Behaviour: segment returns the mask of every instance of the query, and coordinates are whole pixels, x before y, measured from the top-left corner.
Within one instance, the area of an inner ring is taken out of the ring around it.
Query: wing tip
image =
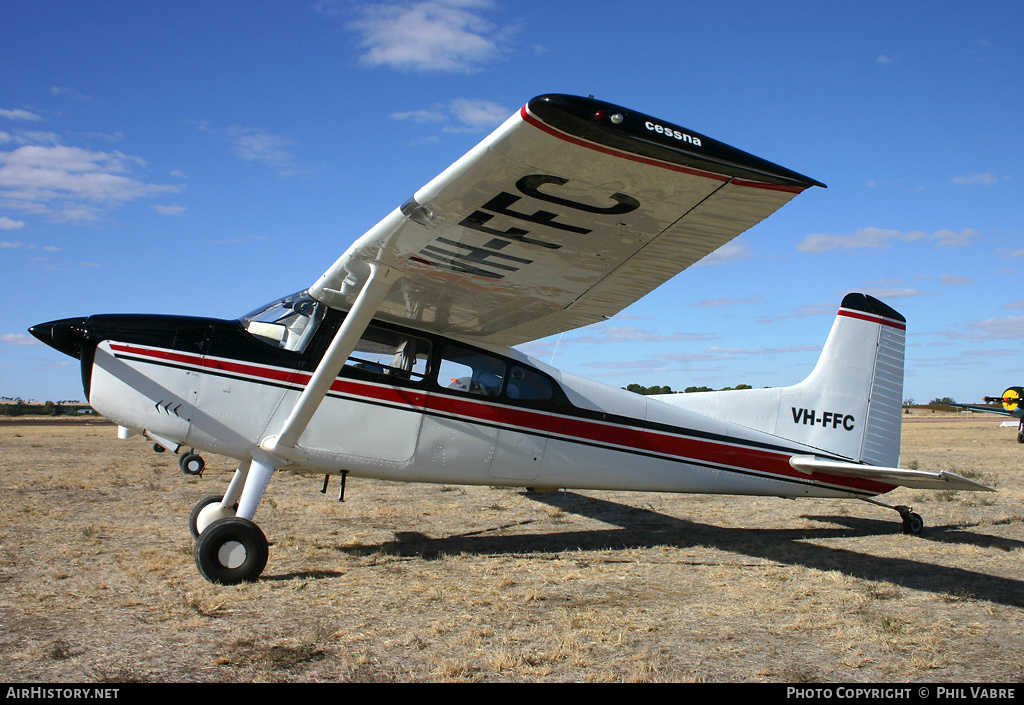
[[[816,186],[827,188],[824,183],[718,141],[690,129],[614,104],[593,98],[554,93],[540,95],[527,102],[523,109],[548,126],[580,139],[647,157],[728,176],[801,190]]]

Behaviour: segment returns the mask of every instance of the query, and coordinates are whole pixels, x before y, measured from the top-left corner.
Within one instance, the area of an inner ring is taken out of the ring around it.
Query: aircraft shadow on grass
[[[616,528],[579,531],[492,535],[496,532],[535,523],[531,520],[498,526],[470,533],[434,538],[415,532],[396,532],[396,539],[378,544],[338,545],[338,551],[367,555],[378,552],[390,555],[435,560],[446,555],[534,554],[670,546],[679,548],[707,547],[781,564],[842,573],[859,579],[889,582],[909,589],[974,598],[1014,607],[1024,607],[1024,581],[964,569],[898,557],[875,556],[850,550],[807,542],[819,539],[879,536],[893,533],[893,522],[845,516],[803,515],[807,519],[838,524],[842,527],[786,529],[734,528],[700,523],[663,514],[648,508],[635,507],[570,492],[528,494],[533,500],[561,510],[607,523]],[[1007,552],[1024,547],[1024,542],[978,533],[959,526],[930,526],[925,536],[896,537],[911,544],[920,540],[977,546]],[[344,571],[280,575],[276,579],[343,577]]]

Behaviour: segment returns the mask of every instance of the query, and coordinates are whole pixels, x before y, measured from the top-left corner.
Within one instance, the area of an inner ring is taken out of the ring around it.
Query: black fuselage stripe
[[[630,455],[661,460],[728,472],[760,479],[768,479],[800,486],[836,489],[853,494],[872,496],[877,493],[864,491],[846,486],[834,486],[768,472],[714,463],[601,442],[519,426],[505,425],[455,413],[446,413],[422,407],[414,407],[342,392],[329,391],[326,396],[368,405],[501,430],[511,429],[529,436],[618,452]],[[306,385],[278,382],[216,370],[123,353],[115,353],[116,358],[180,370],[195,372],[228,379],[300,392]],[[641,425],[609,422],[640,431],[651,430]],[[672,435],[682,439],[699,438],[699,434],[685,435],[676,430]],[[730,445],[745,446],[734,441]],[[461,397],[449,397],[461,401]],[[779,449],[787,453],[793,452]]]

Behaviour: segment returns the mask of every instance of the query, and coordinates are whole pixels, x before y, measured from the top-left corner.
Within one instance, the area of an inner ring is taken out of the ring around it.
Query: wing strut
[[[290,462],[300,460],[305,457],[296,444],[363,334],[394,282],[402,276],[400,270],[370,261],[369,265],[370,273],[335,337],[277,435],[265,437],[253,451],[253,460],[245,471],[241,466],[236,473],[244,483],[235,516],[251,520],[275,469]]]
[[[296,455],[295,445],[330,388],[393,284],[402,275],[399,270],[369,261],[370,274],[328,349],[278,434],[264,439],[259,445],[263,450],[287,460],[302,458],[301,454]]]

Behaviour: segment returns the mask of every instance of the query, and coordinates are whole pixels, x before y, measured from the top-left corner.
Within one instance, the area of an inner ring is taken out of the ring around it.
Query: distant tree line
[[[13,399],[0,402],[0,416],[18,416],[33,415],[54,416],[83,413],[95,413],[91,406],[83,403],[66,401],[47,401],[41,404],[37,403],[27,403],[20,399]]]
[[[724,391],[733,390],[752,389],[751,385],[742,384],[717,390],[706,386],[691,386],[686,388],[681,392],[673,391],[670,386],[656,386],[647,387],[634,383],[626,386],[625,390],[644,395],[670,394],[681,393],[692,393],[714,391]]]
[[[952,397],[946,396],[947,397],[933,398],[926,406],[951,406],[957,403]],[[915,398],[908,398],[903,400],[903,407],[912,407],[917,405]]]

